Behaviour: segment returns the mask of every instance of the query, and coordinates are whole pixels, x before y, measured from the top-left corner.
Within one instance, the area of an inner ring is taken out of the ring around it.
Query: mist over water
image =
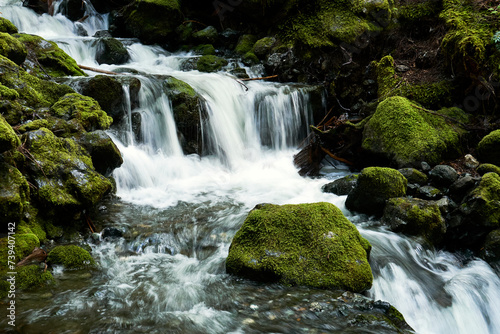
[[[33,333],[43,331],[68,332],[76,330],[92,333],[104,332],[191,333],[317,333],[328,320],[323,319],[313,326],[287,319],[295,303],[282,311],[269,314],[270,306],[287,296],[327,298],[329,292],[311,289],[264,286],[226,276],[224,263],[232,238],[243,222],[247,213],[258,203],[292,204],[326,201],[338,206],[372,244],[371,263],[375,278],[373,287],[367,294],[374,299],[388,301],[398,309],[417,333],[500,333],[500,281],[498,275],[483,261],[425,248],[414,240],[383,230],[367,217],[352,214],[344,208],[345,198],[320,192],[323,184],[347,174],[346,170],[334,170],[317,179],[299,177],[292,158],[313,121],[308,89],[299,85],[247,81],[244,86],[226,73],[201,73],[197,71],[182,71],[182,64],[195,56],[186,53],[172,54],[157,46],[143,46],[135,40],[124,40],[132,59],[125,65],[100,65],[95,61],[94,32],[108,29],[106,15],[97,15],[86,1],[89,19],[76,25],[61,15],[38,15],[21,5],[21,1],[4,1],[0,2],[0,12],[23,32],[35,34],[54,41],[80,64],[117,72],[133,73],[142,83],[138,107],[132,110],[129,103],[126,126],[108,132],[122,153],[124,164],[114,172],[119,200],[106,202],[99,219],[124,232],[124,238],[91,242],[93,254],[101,267],[90,279],[86,273],[66,272],[59,267],[52,270],[59,283],[58,291],[49,297],[35,293],[26,293],[21,319],[23,331]],[[202,124],[204,155],[185,155],[182,150],[169,99],[162,90],[161,75],[170,75],[189,84],[202,96],[207,119]],[[142,137],[138,141],[132,132],[131,112],[140,112]],[[260,73],[258,69],[248,69],[249,73]],[[83,28],[88,36],[77,35]]]

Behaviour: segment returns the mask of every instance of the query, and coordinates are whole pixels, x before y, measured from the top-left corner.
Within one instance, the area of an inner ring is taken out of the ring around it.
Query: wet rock
[[[419,188],[418,189],[415,195],[417,197],[428,200],[436,200],[442,197],[443,193],[439,189],[432,186],[426,185],[428,186],[423,186]]]
[[[248,35],[242,35],[239,39],[237,45],[235,49],[235,52],[241,55],[243,55],[251,51],[253,46],[257,40],[256,36],[246,34]]]
[[[500,229],[497,229],[490,232],[487,236],[481,251],[481,257],[485,260],[489,262],[500,261]]]
[[[495,130],[490,133],[483,138],[479,143],[477,147],[477,151],[478,157],[482,163],[488,163],[496,165],[500,165],[500,130]]]
[[[222,67],[227,65],[228,63],[226,59],[212,55],[206,55],[201,57],[198,61],[197,65],[197,69],[201,72],[214,72],[219,71]]]
[[[112,34],[107,30],[99,30],[98,32],[97,30],[93,36],[93,37],[98,38],[112,38]]]
[[[385,204],[388,199],[396,197],[401,197],[406,194],[407,186],[407,181],[401,173],[394,169],[378,167],[369,167],[362,170],[358,177],[358,181],[355,188],[351,191],[347,198],[345,205],[350,210],[368,214],[378,215],[382,215]]]
[[[30,198],[30,196],[28,184],[25,178],[18,169],[4,162],[0,162],[0,224],[5,227],[9,223],[16,223],[20,222],[26,205]]]
[[[476,184],[476,183],[480,180],[469,175],[465,175],[456,181],[449,187],[449,191],[450,195],[455,201],[460,202],[465,196]]]
[[[14,34],[18,32],[18,30],[16,26],[10,21],[7,19],[3,17],[0,17],[0,32],[10,34]]]
[[[101,234],[101,237],[104,239],[115,239],[123,237],[124,233],[120,229],[113,227],[106,227],[108,228],[104,228]]]
[[[322,186],[322,191],[328,193],[332,193],[340,196],[344,195],[348,195],[355,187],[358,179],[358,175],[350,175],[345,177],[341,178],[329,183]]]
[[[192,36],[198,43],[205,44],[213,44],[217,41],[218,35],[217,29],[216,28],[212,26],[208,26],[202,30],[195,32]]]
[[[215,55],[215,49],[212,44],[201,44],[203,45],[199,45],[193,49],[194,53],[200,55]]]
[[[428,180],[428,179],[427,175],[414,168],[403,168],[397,170],[407,179],[409,183],[421,185],[423,185],[427,184]]]
[[[13,37],[7,33],[0,32],[0,55],[10,59],[16,64],[20,65],[25,61],[27,54],[26,46],[17,39]]]
[[[64,246],[58,246],[51,250],[48,255],[47,259],[47,263],[53,265],[63,265],[65,269],[79,269],[92,267],[96,264],[94,260],[88,251],[82,248],[75,245],[68,245]]]
[[[101,130],[90,132],[86,132],[75,138],[75,141],[87,150],[91,157],[93,165],[96,171],[101,174],[108,177],[110,176],[114,169],[120,167],[124,163],[120,152],[109,136]]]
[[[10,150],[14,149],[21,145],[21,143],[18,137],[12,128],[7,122],[1,114],[0,116],[0,153]]]
[[[265,59],[265,58],[271,51],[271,50],[276,42],[276,38],[272,37],[265,37],[255,42],[253,46],[252,51],[259,59]]]
[[[240,67],[233,69],[228,72],[240,79],[244,79],[249,78],[249,76],[244,68],[238,68]]]
[[[443,187],[448,187],[452,184],[457,180],[459,176],[457,172],[453,167],[446,165],[437,165],[430,171],[429,176],[432,183],[438,186]]]
[[[436,164],[443,160],[444,156],[460,154],[457,149],[460,144],[460,135],[456,130],[446,123],[442,117],[427,113],[419,109],[408,99],[396,96],[388,98],[379,104],[374,114],[364,127],[362,143],[362,148],[374,156],[384,158],[392,164],[400,167],[418,167],[421,161],[424,160],[431,164]]]
[[[381,221],[390,227],[392,231],[422,237],[433,244],[439,244],[442,240],[446,232],[445,220],[441,215],[440,209],[436,202],[409,198],[392,198],[387,201]]]
[[[97,44],[96,61],[100,64],[124,64],[130,60],[130,56],[127,50],[123,44],[118,40],[114,38],[101,38],[95,42]]]
[[[371,246],[359,233],[353,224],[346,219],[338,208],[329,203],[316,203],[314,204],[286,205],[281,206],[269,204],[258,205],[250,212],[241,228],[232,241],[226,261],[226,268],[228,273],[260,281],[277,281],[285,284],[304,285],[321,288],[339,288],[357,292],[371,288],[373,278],[367,259]]]

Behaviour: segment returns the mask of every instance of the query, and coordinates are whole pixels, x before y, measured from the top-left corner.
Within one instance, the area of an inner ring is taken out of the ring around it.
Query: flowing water
[[[312,121],[307,87],[251,81],[245,87],[224,73],[210,74],[181,70],[183,63],[194,57],[189,54],[170,54],[157,46],[144,46],[134,40],[123,40],[131,56],[130,62],[123,65],[98,65],[95,58],[94,38],[78,36],[84,30],[89,37],[99,30],[107,30],[106,16],[97,14],[86,1],[89,18],[83,23],[74,24],[61,15],[38,15],[21,6],[22,1],[0,0],[0,12],[23,32],[36,34],[56,42],[80,64],[118,72],[129,72],[133,68],[142,85],[137,108],[128,107],[129,120],[124,127],[108,131],[123,154],[124,163],[113,175],[117,184],[117,199],[109,200],[99,208],[98,219],[105,226],[118,229],[124,234],[122,238],[89,239],[93,254],[101,266],[95,272],[65,271],[57,267],[52,270],[58,286],[19,296],[18,331],[28,333],[100,333],[104,332],[145,333],[334,333],[338,332],[393,333],[385,327],[357,330],[350,328],[350,322],[328,313],[326,306],[338,300],[341,292],[258,284],[226,275],[224,265],[230,243],[249,210],[259,203],[300,203],[326,201],[337,205],[373,245],[371,263],[375,279],[368,297],[389,302],[400,310],[417,333],[500,333],[500,278],[489,265],[479,259],[426,249],[414,240],[388,232],[367,217],[352,214],[344,208],[345,198],[320,192],[321,185],[346,174],[346,170],[329,168],[321,179],[301,178],[291,160]],[[190,84],[204,99],[207,118],[202,125],[205,152],[203,156],[183,154],[168,97],[162,92],[160,74],[173,76]],[[131,111],[140,113],[143,137],[138,141],[132,132]],[[261,75],[259,68],[247,69],[252,75]],[[57,2],[56,12],[63,4]]]

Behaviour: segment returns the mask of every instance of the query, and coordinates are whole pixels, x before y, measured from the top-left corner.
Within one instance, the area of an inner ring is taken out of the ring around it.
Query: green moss
[[[8,19],[1,17],[0,18],[0,32],[11,34],[17,33],[18,31],[17,27],[10,21]]]
[[[419,107],[404,97],[389,97],[379,104],[375,113],[364,127],[362,147],[366,150],[384,157],[399,167],[418,165],[421,161],[425,161],[432,165],[437,164],[447,157],[456,157],[460,152],[460,134],[450,125],[446,123],[445,118],[432,114]]]
[[[490,163],[496,165],[500,165],[500,130],[496,130],[489,133],[489,134],[482,138],[477,147],[478,158],[485,163]]]
[[[242,58],[243,63],[248,66],[254,65],[259,63],[259,58],[252,52],[247,52]]]
[[[17,269],[16,285],[19,289],[24,290],[32,289],[38,287],[42,286],[51,281],[53,281],[53,277],[51,273],[47,271],[45,272],[37,265],[31,265],[27,266],[24,266]]]
[[[13,89],[11,89],[5,86],[0,84],[0,95],[2,99],[14,100],[18,98],[19,98],[19,93]]]
[[[262,59],[263,58],[269,53],[276,42],[276,38],[272,37],[266,37],[259,40],[253,45],[252,52],[258,57]]]
[[[67,269],[73,269],[86,268],[97,265],[91,256],[89,252],[80,247],[73,245],[68,245],[66,246],[58,246],[53,249],[48,255],[47,259],[47,263],[52,264],[56,264],[63,265]]]
[[[67,120],[76,119],[84,127],[86,131],[105,130],[109,128],[113,120],[100,107],[97,101],[92,98],[76,93],[70,93],[62,97],[51,107],[51,111],[55,116],[63,118]]]
[[[497,173],[499,176],[500,174],[500,167],[497,166],[492,164],[482,164],[477,168],[477,172],[481,175],[483,175],[490,172]]]
[[[427,184],[428,179],[427,175],[420,171],[414,168],[404,168],[399,170],[403,176],[407,179],[409,183],[423,185]]]
[[[16,263],[32,253],[35,248],[40,246],[40,241],[36,235],[32,233],[28,233],[24,234],[15,234],[16,250]]]
[[[14,62],[19,65],[25,61],[27,55],[27,51],[23,44],[9,34],[0,32],[0,55],[4,56],[8,58]]]
[[[192,50],[197,54],[202,55],[215,55],[215,48],[210,44],[201,44],[203,45],[199,45]]]
[[[253,45],[254,45],[257,40],[256,36],[252,35],[242,35],[239,40],[235,49],[235,52],[241,55],[243,55],[252,50]]]
[[[197,65],[197,69],[201,72],[215,72],[219,70],[224,66],[225,66],[229,63],[223,58],[212,55],[205,55],[207,56],[202,56],[198,61]]]
[[[2,162],[0,162],[0,224],[5,225],[10,222],[17,223],[21,221],[26,204],[29,200],[29,189],[27,181],[18,169],[12,166]]]
[[[21,145],[20,139],[18,137],[11,126],[7,122],[1,114],[0,117],[0,153],[16,148]]]
[[[34,75],[41,78],[45,78],[48,75],[53,77],[76,76],[84,76],[86,75],[78,66],[75,60],[58,47],[56,43],[51,41],[48,41],[39,36],[26,34],[15,34],[14,36],[30,50],[28,58],[36,65],[29,67],[29,71]]]
[[[472,198],[481,199],[479,202],[480,206],[477,211],[483,222],[483,225],[495,228],[500,227],[500,175],[491,172],[483,175],[479,185],[471,192]]]
[[[400,20],[405,21],[410,21],[418,23],[422,18],[433,17],[437,15],[441,11],[442,7],[441,1],[431,0],[422,0],[418,1],[406,2],[404,3],[406,4],[398,6],[397,15]]]
[[[42,242],[46,241],[47,237],[47,235],[43,226],[39,222],[34,219],[32,219],[28,221],[22,221],[18,226],[18,231],[24,233],[31,233],[37,236],[38,239]]]
[[[371,287],[372,281],[371,269],[367,261],[367,254],[371,247],[367,241],[363,239],[353,224],[347,220],[339,209],[330,203],[317,203],[313,204],[285,205],[281,206],[269,204],[259,205],[250,212],[243,225],[233,239],[226,262],[228,272],[259,280],[276,280],[284,284],[295,284],[326,288],[339,288],[355,291],[363,291]]]

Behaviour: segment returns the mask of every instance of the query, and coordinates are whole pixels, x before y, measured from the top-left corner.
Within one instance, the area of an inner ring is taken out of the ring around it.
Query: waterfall
[[[320,192],[321,187],[328,179],[299,177],[291,159],[312,121],[308,86],[259,82],[239,82],[225,73],[204,73],[182,70],[184,64],[196,57],[187,53],[172,54],[157,46],[146,46],[133,39],[123,40],[132,59],[124,65],[99,65],[95,60],[95,31],[108,29],[106,15],[96,13],[89,1],[84,1],[89,18],[81,23],[71,22],[62,15],[65,2],[57,1],[54,16],[37,14],[21,6],[22,1],[0,0],[0,12],[23,32],[35,34],[54,41],[80,64],[133,75],[141,81],[138,106],[132,107],[129,100],[125,101],[125,127],[108,131],[122,153],[124,164],[114,172],[119,200],[107,202],[101,219],[124,232],[124,238],[91,242],[93,253],[101,266],[91,279],[76,272],[65,272],[56,267],[52,269],[60,291],[49,297],[26,293],[18,303],[27,305],[19,316],[26,332],[135,332],[204,333],[319,332],[338,326],[334,319],[314,320],[315,325],[304,325],[293,316],[299,301],[313,302],[327,293],[320,290],[264,286],[229,277],[225,274],[224,263],[231,240],[250,209],[259,203],[289,204],[326,201],[338,206],[372,244],[371,264],[374,275],[374,284],[368,295],[375,299],[388,301],[401,311],[408,323],[420,334],[478,333],[500,333],[500,279],[489,265],[478,259],[425,248],[414,240],[374,227],[366,217],[349,213],[344,207],[345,197]],[[185,155],[182,150],[170,100],[161,87],[166,74],[189,84],[202,97],[203,105],[200,109],[204,154]],[[287,308],[272,311],[284,293],[294,299]],[[141,116],[141,137],[134,135],[132,116],[135,112]],[[342,169],[325,176],[331,180],[347,174]],[[249,74],[256,75],[260,69],[247,69]],[[124,85],[125,96],[130,97],[128,85]]]

